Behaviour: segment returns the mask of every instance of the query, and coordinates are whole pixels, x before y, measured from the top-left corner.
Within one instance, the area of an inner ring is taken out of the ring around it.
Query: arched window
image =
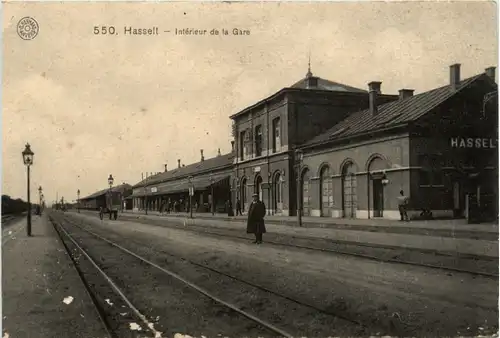
[[[310,184],[310,173],[308,169],[304,169],[303,173],[302,171],[301,184],[302,185],[301,189],[302,197],[301,195],[302,201],[301,208],[304,216],[309,216],[310,214],[310,192],[309,194],[310,188],[309,190]]]
[[[321,211],[321,216],[330,216],[330,209],[333,203],[332,180],[330,176],[330,170],[329,166],[325,165],[321,170],[320,175],[320,189]]]
[[[260,175],[256,177],[255,184],[255,193],[259,196],[259,200],[262,201],[262,181],[263,181],[261,176]]]
[[[243,178],[241,182],[240,193],[240,198],[242,209],[243,210],[245,205],[247,201],[247,179],[245,178]]]
[[[343,216],[347,218],[356,218],[357,204],[357,181],[356,176],[357,168],[354,163],[349,161],[344,164],[342,168],[342,186],[343,208]]]
[[[278,210],[281,209],[282,199],[282,184],[281,175],[279,172],[274,176],[273,185],[273,206],[272,206],[274,210]]]

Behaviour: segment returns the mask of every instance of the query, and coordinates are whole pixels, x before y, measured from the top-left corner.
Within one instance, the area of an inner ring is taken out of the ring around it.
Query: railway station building
[[[476,202],[485,206],[492,215],[498,215],[498,99],[494,67],[487,68],[484,73],[465,79],[460,78],[460,64],[449,66],[449,82],[441,87],[415,95],[412,89],[400,89],[398,98],[389,102],[381,97],[381,82],[371,82],[365,95],[369,102],[368,108],[348,114],[329,129],[299,146],[303,153],[303,158],[300,168],[300,205],[303,215],[340,218],[377,218],[400,219],[397,199],[402,189],[409,200],[409,216],[413,218],[423,217],[431,212],[433,217],[464,217],[468,209],[467,204]],[[329,107],[330,114],[336,114],[335,108]],[[296,180],[291,179],[288,184],[293,185]]]
[[[293,215],[296,211],[296,189],[293,150],[342,121],[352,112],[367,108],[369,104],[368,91],[331,81],[313,75],[309,69],[305,78],[230,116],[233,122],[233,137],[235,141],[235,155],[233,159],[234,164],[231,177],[231,194],[234,206],[238,197],[241,202],[244,213],[248,210],[252,194],[257,193],[265,204],[269,215]],[[397,96],[380,94],[378,97],[380,105],[397,99]]]
[[[226,203],[230,198],[230,176],[233,163],[234,151],[223,155],[219,154],[213,158],[205,159],[202,150],[200,161],[186,166],[181,164],[180,158],[176,168],[169,170],[166,164],[164,171],[148,177],[133,186],[132,200],[134,212],[140,212],[151,211],[156,212],[165,211],[167,205],[176,207],[176,212],[189,212],[189,191],[191,186],[194,192],[194,196],[192,196],[193,212],[211,212],[213,207],[213,212],[226,212]]]

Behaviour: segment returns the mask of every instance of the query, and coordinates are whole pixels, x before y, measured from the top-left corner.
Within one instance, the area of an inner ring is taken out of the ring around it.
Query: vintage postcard
[[[498,5],[490,1],[458,2],[180,2],[7,2],[2,3],[2,294],[2,338],[199,337],[498,337]]]

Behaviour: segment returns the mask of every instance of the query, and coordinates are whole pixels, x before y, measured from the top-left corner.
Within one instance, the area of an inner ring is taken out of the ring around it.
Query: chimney
[[[181,168],[181,162],[180,164],[181,160],[179,158],[178,161],[178,168]]]
[[[234,147],[235,141],[231,141],[231,147],[233,153],[234,151]]]
[[[455,64],[450,66],[450,85],[452,90],[456,90],[460,82],[460,64]]]
[[[146,172],[146,180],[148,178],[148,174],[150,173]]]
[[[485,74],[491,79],[495,82],[496,78],[495,80],[496,74],[495,75],[496,67],[490,67],[485,69]]]
[[[200,149],[201,157],[201,161],[204,161],[203,149]]]
[[[168,171],[167,166],[167,164],[164,164],[164,172],[167,172]]]
[[[217,156],[221,156],[220,148],[218,148],[218,152]]]
[[[378,114],[377,102],[377,98],[378,96],[381,92],[381,82],[373,81],[368,84],[369,90],[369,105],[370,113],[374,116]]]
[[[413,96],[414,90],[410,89],[403,89],[399,90],[399,100],[403,100],[405,99]]]
[[[144,173],[141,173],[141,177],[142,177],[141,181],[144,180]]]

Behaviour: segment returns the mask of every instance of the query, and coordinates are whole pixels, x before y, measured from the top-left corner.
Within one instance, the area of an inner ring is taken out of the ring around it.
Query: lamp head
[[[389,183],[389,179],[388,179],[386,174],[384,170],[383,175],[381,182],[384,186],[388,184]]]
[[[22,151],[23,161],[26,166],[29,166],[33,164],[33,160],[34,154],[30,147],[29,143],[27,143],[23,152]]]
[[[298,160],[301,161],[303,160],[303,153],[302,149],[296,149],[295,153]]]

